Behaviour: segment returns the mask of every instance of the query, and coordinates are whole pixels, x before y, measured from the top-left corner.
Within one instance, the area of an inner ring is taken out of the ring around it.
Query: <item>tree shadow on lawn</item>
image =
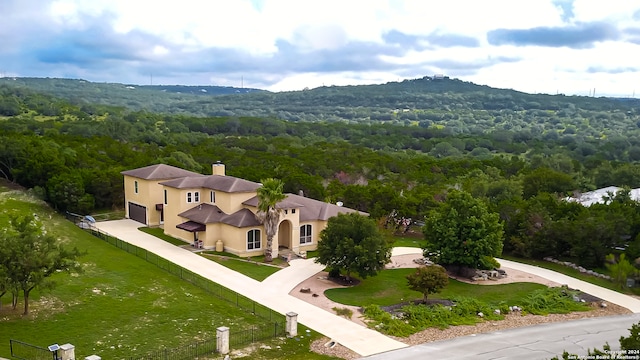
[[[344,275],[340,275],[338,276],[328,276],[327,279],[338,285],[347,287],[350,286],[356,286],[360,284],[362,280],[353,277],[347,278],[348,277]]]

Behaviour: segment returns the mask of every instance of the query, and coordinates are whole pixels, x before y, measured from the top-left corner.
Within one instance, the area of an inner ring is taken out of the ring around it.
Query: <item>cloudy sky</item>
[[[496,87],[535,92],[593,95],[640,96],[640,0],[295,0],[0,0],[0,76],[61,77],[133,84],[169,84],[243,86],[279,91],[334,85],[382,83],[439,74]]]

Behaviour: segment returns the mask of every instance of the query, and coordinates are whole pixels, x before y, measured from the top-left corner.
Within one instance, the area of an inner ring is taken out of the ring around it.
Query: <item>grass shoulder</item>
[[[282,269],[286,264],[286,262],[283,264],[275,258],[273,263],[268,264],[258,259],[245,259],[235,256],[219,255],[219,253],[213,252],[204,252],[200,255],[206,258],[237,272],[241,273],[258,281],[262,281],[271,275]]]
[[[177,246],[188,245],[189,243],[183,240],[175,238],[171,236],[165,234],[163,229],[158,227],[141,227],[137,229],[146,233],[156,237],[167,242]]]

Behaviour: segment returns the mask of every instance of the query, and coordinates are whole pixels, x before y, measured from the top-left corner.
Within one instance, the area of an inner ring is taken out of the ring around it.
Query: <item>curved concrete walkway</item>
[[[310,328],[334,340],[362,356],[366,356],[407,347],[404,343],[399,342],[377,332],[359,325],[333,313],[326,311],[287,294],[290,290],[302,281],[322,270],[323,266],[313,263],[313,260],[294,260],[288,268],[279,271],[262,282],[257,281],[184,249],[175,246],[137,229],[143,224],[126,219],[96,223],[94,227],[124,241],[145,249],[189,270],[243,295],[280,313],[294,312],[298,314],[298,321]]]
[[[607,302],[613,303],[626,308],[635,313],[640,313],[640,300],[634,297],[627,295],[605,288],[550,270],[531,265],[516,262],[503,259],[496,259],[502,266],[530,273],[561,284],[565,284],[571,288],[576,289],[597,297]]]

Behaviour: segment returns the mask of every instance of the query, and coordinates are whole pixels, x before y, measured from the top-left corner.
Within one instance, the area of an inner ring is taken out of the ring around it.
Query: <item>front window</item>
[[[260,230],[255,229],[257,230],[252,230],[248,231],[247,236],[247,249],[250,250],[261,249],[261,245]]]
[[[300,226],[300,244],[310,244],[312,241],[312,226],[309,224],[305,225]]]
[[[134,181],[134,192],[137,194],[139,192],[138,185],[138,181]]]

